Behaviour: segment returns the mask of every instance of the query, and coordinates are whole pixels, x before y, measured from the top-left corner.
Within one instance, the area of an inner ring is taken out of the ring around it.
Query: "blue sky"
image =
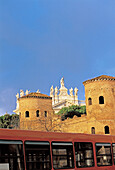
[[[47,94],[49,95],[51,85],[58,86],[60,80],[64,75],[65,81],[65,85],[67,88],[76,87],[79,89],[78,95],[79,99],[85,99],[84,89],[82,82],[88,79],[101,75],[106,75],[115,76],[115,0],[9,0],[0,0],[0,116],[6,112],[11,113],[15,108],[15,104],[16,100],[15,95],[21,89],[25,90],[27,89],[33,92],[40,88],[41,93]]]

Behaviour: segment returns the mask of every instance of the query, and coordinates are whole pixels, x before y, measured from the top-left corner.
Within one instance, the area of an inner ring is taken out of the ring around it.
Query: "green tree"
[[[15,114],[12,114],[11,117],[11,127],[14,128],[18,128],[19,126],[19,115]]]
[[[6,113],[3,117],[3,128],[10,128],[11,115],[7,114]]]
[[[0,128],[3,128],[3,116],[1,116],[0,119]]]
[[[19,115],[15,114],[9,115],[11,114],[5,114],[4,116],[0,116],[0,128],[11,128],[9,129],[13,128],[11,129],[15,128],[18,128],[19,126]]]
[[[81,117],[82,114],[86,114],[86,106],[83,106],[73,105],[71,106],[62,108],[57,114],[61,116],[61,119],[64,120],[68,118],[69,116],[69,118],[73,118],[74,115],[78,116],[76,117]]]

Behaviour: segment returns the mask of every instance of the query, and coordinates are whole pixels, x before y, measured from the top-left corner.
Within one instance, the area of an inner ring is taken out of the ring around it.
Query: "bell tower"
[[[94,117],[98,120],[115,120],[115,77],[108,76],[104,75],[88,80],[84,81],[83,84],[85,87],[85,94],[86,106],[87,116],[89,117],[93,116]]]

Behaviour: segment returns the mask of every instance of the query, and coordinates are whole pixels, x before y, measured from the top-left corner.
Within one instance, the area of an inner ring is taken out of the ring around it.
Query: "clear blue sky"
[[[16,94],[21,89],[25,90],[27,89],[33,92],[39,89],[43,93],[49,95],[51,85],[59,86],[59,81],[63,75],[65,79],[65,85],[67,88],[76,87],[79,89],[78,95],[79,99],[84,99],[84,89],[82,82],[88,79],[104,74],[112,76],[115,76],[115,0],[0,0],[0,115],[6,112],[11,113],[15,108]]]

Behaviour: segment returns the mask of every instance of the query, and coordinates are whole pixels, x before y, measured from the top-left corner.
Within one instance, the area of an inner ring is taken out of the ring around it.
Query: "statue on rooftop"
[[[26,90],[25,94],[28,95],[30,91],[28,90]]]
[[[60,82],[61,84],[61,87],[64,87],[64,77],[63,76]]]
[[[70,91],[69,89],[70,93],[70,96],[73,96],[73,88],[71,87]]]
[[[17,93],[16,95],[17,101],[19,97],[19,93]]]
[[[24,92],[21,88],[20,93],[20,97],[23,97],[24,96]]]
[[[54,89],[53,88],[53,84],[50,89],[50,96],[53,96]]]
[[[40,92],[39,88],[36,93],[40,93]]]
[[[77,88],[74,89],[75,95],[76,96],[77,96],[78,90]]]
[[[58,89],[56,85],[55,91],[55,95],[59,94],[58,93]]]

